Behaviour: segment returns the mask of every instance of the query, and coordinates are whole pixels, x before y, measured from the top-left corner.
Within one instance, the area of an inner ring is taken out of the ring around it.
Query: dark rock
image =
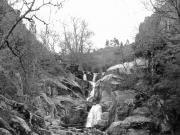
[[[140,130],[132,129],[128,129],[127,134],[128,135],[150,135],[150,131],[146,130]]]
[[[127,104],[123,103],[125,104],[119,105],[118,106],[116,112],[116,116],[118,120],[123,120],[127,117],[128,117],[131,112],[133,108]]]
[[[127,123],[129,124],[129,128],[140,129],[152,129],[154,123],[153,123],[151,119],[143,116],[130,116],[128,117],[122,122]]]
[[[15,116],[11,119],[10,124],[10,125],[14,130],[15,128],[16,133],[20,135],[29,135],[31,131],[30,127],[28,125],[23,119],[17,116]]]
[[[87,75],[87,80],[90,81],[94,80],[93,79],[93,73],[91,72],[87,72],[86,77]]]
[[[31,123],[35,128],[35,126],[38,127],[45,128],[45,123],[44,118],[34,114],[32,114]]]
[[[83,95],[87,98],[88,97],[91,90],[92,90],[92,86],[90,82],[76,78],[75,77],[75,81],[78,82],[78,83],[80,86],[82,90]]]
[[[138,93],[137,95],[136,93],[135,99],[134,103],[135,101],[135,108],[143,106],[143,103],[144,105],[149,98],[149,96],[147,94],[143,93]]]
[[[79,71],[77,71],[74,73],[76,77],[83,80],[83,71],[77,70]]]
[[[27,110],[27,106],[23,104],[15,102],[12,106],[14,107],[12,108],[18,112],[18,113],[22,114],[25,120],[28,121],[30,120],[30,115],[31,115],[29,111]]]

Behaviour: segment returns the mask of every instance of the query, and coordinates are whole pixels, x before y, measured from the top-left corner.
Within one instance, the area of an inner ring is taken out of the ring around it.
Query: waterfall
[[[91,82],[90,80],[91,86],[92,84],[92,89],[88,98],[87,97],[87,101],[88,101],[94,97],[95,91],[95,87],[96,83],[95,82]]]
[[[95,126],[98,122],[100,119],[101,121],[102,108],[100,104],[95,104],[97,105],[93,105],[88,114],[86,125],[86,127],[91,127]],[[95,80],[96,82],[97,73],[94,73],[93,75],[93,79],[92,83],[90,80],[90,82],[92,86],[92,91],[90,93],[89,98],[88,96],[87,101],[90,101],[93,97],[94,99],[95,92],[95,88],[96,84]]]
[[[97,73],[93,73],[93,78],[92,82],[96,82]]]
[[[87,120],[86,127],[92,127],[97,124],[100,119],[101,119],[102,109],[101,105],[99,104],[95,104],[97,105],[93,105],[89,113],[88,114]]]
[[[88,81],[91,83],[92,87],[92,89],[88,98],[87,97],[87,101],[88,101],[94,97],[95,91],[96,81],[97,73],[93,73],[93,80],[92,81]]]
[[[83,73],[83,80],[87,81],[87,77],[86,73]]]

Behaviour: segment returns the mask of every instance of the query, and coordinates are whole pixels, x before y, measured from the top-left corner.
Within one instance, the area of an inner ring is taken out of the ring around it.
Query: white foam
[[[88,114],[87,120],[86,127],[92,127],[98,123],[98,122],[101,118],[102,112],[102,108],[100,104],[95,104],[97,105],[93,105],[89,113]]]

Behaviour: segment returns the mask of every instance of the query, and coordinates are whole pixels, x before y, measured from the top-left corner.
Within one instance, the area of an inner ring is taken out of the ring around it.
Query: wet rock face
[[[86,73],[87,77],[88,82],[89,81],[93,81],[93,73],[92,72],[88,72]]]
[[[88,97],[91,90],[92,90],[92,86],[90,82],[80,79],[76,78],[75,81],[78,82],[78,83],[81,87],[83,94],[86,98]]]

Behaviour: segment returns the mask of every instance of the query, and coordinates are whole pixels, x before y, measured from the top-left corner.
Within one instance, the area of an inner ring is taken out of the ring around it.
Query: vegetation
[[[144,58],[148,63],[147,67],[143,68],[139,67],[130,75],[119,74],[121,81],[119,81],[118,90],[123,89],[123,90],[132,89],[139,93],[146,95],[150,109],[156,102],[161,103],[162,108],[159,113],[155,114],[152,118],[165,119],[171,124],[172,135],[179,125],[180,113],[180,23],[180,4],[179,0],[161,0],[149,1],[149,6],[153,7],[154,13],[150,16],[145,18],[144,22],[140,24],[138,33],[135,38],[135,42],[130,44],[128,40],[125,44],[121,42],[116,38],[105,41],[105,47],[94,51],[90,38],[95,34],[89,30],[88,25],[83,19],[72,18],[70,27],[63,25],[63,36],[61,37],[49,28],[47,23],[35,14],[45,6],[51,6],[57,8],[61,8],[63,2],[55,1],[43,1],[40,5],[36,5],[37,0],[33,0],[29,3],[24,0],[20,1],[0,0],[0,99],[22,114],[21,108],[26,113],[33,112],[36,120],[41,116],[49,122],[49,115],[52,119],[61,118],[61,124],[65,127],[72,126],[77,127],[81,127],[85,122],[89,105],[85,99],[89,93],[90,83],[79,78],[68,70],[69,65],[77,64],[80,69],[74,69],[83,74],[82,71],[101,72],[105,72],[110,67],[114,65],[132,61],[139,58]],[[39,21],[46,26],[46,31],[41,33],[41,41],[37,40],[35,22]],[[0,109],[3,110],[0,115],[4,120],[14,114],[3,117],[6,112],[2,109],[4,105],[0,103]],[[22,4],[22,9],[15,10],[15,4]],[[141,105],[140,97],[136,97],[136,103]],[[25,19],[30,25],[29,31],[24,22]],[[60,53],[55,52],[55,46],[60,47]],[[58,98],[54,97],[55,94],[60,95]],[[115,111],[116,104],[113,108],[113,114]],[[111,89],[109,85],[106,89]],[[81,115],[84,117],[75,117]],[[29,108],[25,108],[26,104]],[[10,131],[14,132],[11,128]]]

